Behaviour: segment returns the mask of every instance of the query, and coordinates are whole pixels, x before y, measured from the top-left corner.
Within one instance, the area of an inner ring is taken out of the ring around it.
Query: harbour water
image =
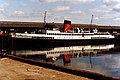
[[[69,46],[53,47],[40,47],[36,50],[37,49],[31,50],[14,50],[10,53],[13,55],[22,57],[30,59],[34,59],[34,60],[46,62],[50,63],[57,64],[64,66],[71,67],[79,69],[87,70],[100,73],[111,76],[120,78],[120,45],[118,44],[102,44],[100,45],[85,45]]]

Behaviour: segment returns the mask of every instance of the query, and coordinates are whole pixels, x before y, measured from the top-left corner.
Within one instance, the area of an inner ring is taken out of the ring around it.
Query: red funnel
[[[66,32],[70,30],[71,25],[71,21],[65,20],[64,21],[64,27],[63,25],[64,32]]]

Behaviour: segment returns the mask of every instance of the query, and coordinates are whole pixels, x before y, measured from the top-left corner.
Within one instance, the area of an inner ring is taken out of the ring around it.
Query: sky
[[[0,21],[13,21],[30,22],[44,22],[44,15],[45,11],[47,11],[46,20],[46,22],[50,22],[60,23],[58,22],[63,23],[64,21],[65,20],[71,20],[72,23],[77,24],[90,24],[92,15],[94,15],[93,20],[93,24],[99,25],[110,26],[108,25],[115,26],[120,26],[120,0],[0,0]]]

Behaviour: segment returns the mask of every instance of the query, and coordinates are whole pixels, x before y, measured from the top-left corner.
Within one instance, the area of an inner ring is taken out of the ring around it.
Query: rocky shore
[[[79,76],[74,75],[58,71],[54,70],[41,67],[32,65],[25,63],[24,63],[17,61],[7,58],[0,58],[0,80],[90,80],[90,79]]]

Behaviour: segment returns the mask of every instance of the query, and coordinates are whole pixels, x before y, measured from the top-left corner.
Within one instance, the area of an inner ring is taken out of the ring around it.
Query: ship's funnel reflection
[[[82,56],[95,56],[96,54],[108,51],[113,48],[114,48],[114,44],[110,44],[108,45],[92,45],[76,46],[63,47],[47,48],[42,48],[38,51],[29,50],[23,51],[12,51],[11,55],[12,54],[18,56],[25,57],[27,58],[40,60],[50,62],[56,62],[56,60],[61,59],[62,59],[64,64],[70,63],[71,62],[71,58],[78,58]]]
[[[115,47],[114,44],[110,44],[108,45],[93,45],[77,46],[62,47],[48,48],[42,48],[38,51],[27,50],[21,51],[12,51],[12,54],[18,56],[30,59],[33,59],[41,62],[44,61],[42,62],[47,62],[57,64],[64,66],[64,65],[68,67],[69,66],[76,69],[80,69],[92,71],[108,75],[113,76],[120,77],[120,45],[116,44],[115,43]]]

